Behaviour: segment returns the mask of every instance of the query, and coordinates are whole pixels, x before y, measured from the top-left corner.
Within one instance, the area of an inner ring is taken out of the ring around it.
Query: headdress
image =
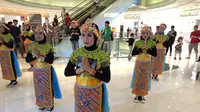
[[[30,29],[32,29],[32,27],[29,21],[25,21],[24,24],[25,25],[29,25]]]
[[[44,32],[43,28],[41,24],[38,24],[35,29],[36,32],[42,32],[46,35],[47,35],[45,31]]]
[[[0,26],[2,26],[7,30],[9,30],[8,26],[5,24],[1,22],[0,21]]]
[[[85,31],[92,32],[98,37],[99,37],[99,33],[97,29],[94,27],[92,27],[92,20],[91,19],[87,19],[86,21],[81,27],[82,32],[87,32]]]
[[[142,28],[142,32],[149,31],[147,32],[151,32],[151,30],[150,26],[145,26]]]
[[[162,23],[161,25],[160,23],[160,27],[164,27],[166,30],[167,25],[166,27],[166,24]]]

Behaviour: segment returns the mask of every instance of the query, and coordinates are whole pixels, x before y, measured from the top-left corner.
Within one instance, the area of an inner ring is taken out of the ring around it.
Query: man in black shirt
[[[80,30],[76,23],[76,21],[74,21],[71,23],[70,34],[71,38],[70,39],[72,46],[73,51],[79,48],[79,43],[78,40],[79,42],[79,37],[81,34]]]
[[[20,43],[20,37],[19,37],[21,33],[20,29],[19,28],[18,26],[17,28],[18,20],[14,19],[16,20],[13,20],[13,26],[11,26],[10,31],[11,34],[14,38],[14,45],[15,43],[14,49],[16,53],[16,54],[18,58],[17,51],[18,49],[19,51],[20,52],[22,57],[24,58],[24,54],[23,56],[24,52],[23,49]]]
[[[132,32],[130,36],[132,37],[128,39],[130,40],[126,41],[128,42],[130,52],[129,53],[128,60],[130,61],[132,58],[131,53],[132,55],[133,45],[135,41],[134,34]]]
[[[169,31],[167,35],[168,35],[169,39],[167,42],[166,54],[166,56],[170,47],[170,57],[172,52],[172,47],[174,43],[175,39],[177,35],[177,32],[173,29],[176,27],[172,25],[171,27],[171,31]]]

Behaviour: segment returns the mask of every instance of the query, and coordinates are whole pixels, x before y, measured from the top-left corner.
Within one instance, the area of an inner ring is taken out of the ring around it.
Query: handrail
[[[97,6],[93,4],[95,3],[90,3],[89,6],[80,13],[76,14],[76,15],[73,19],[77,21],[78,19],[84,15],[87,10],[87,13],[91,11],[93,8],[93,6]]]
[[[78,7],[82,4],[88,0],[83,0],[83,1],[74,7],[67,11],[67,13],[68,13]],[[53,21],[48,24],[52,24],[54,21],[53,19]],[[57,18],[58,19],[62,17],[62,16],[62,15]],[[62,10],[61,13],[63,12]]]
[[[71,17],[77,13],[79,13],[85,8],[87,8],[86,4],[87,5],[91,3],[91,0],[90,0],[86,3],[85,4],[85,5],[78,10],[75,11],[70,15]]]

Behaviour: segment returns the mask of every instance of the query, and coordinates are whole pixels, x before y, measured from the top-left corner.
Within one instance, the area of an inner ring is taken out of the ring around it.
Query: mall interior
[[[198,27],[200,24],[200,0],[0,0],[0,112],[100,112],[200,112],[200,93],[200,79],[198,79],[200,71],[200,53],[198,53],[199,45],[200,30]],[[161,73],[154,74],[157,69],[161,69]],[[159,49],[158,44],[164,46]],[[167,47],[169,52],[165,53]],[[134,42],[131,45],[131,38]],[[74,41],[72,37],[77,37]],[[198,40],[194,43],[194,39]],[[12,47],[8,47],[11,43]]]

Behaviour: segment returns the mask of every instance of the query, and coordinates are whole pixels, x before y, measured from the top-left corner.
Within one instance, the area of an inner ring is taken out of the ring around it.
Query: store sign
[[[185,11],[179,16],[183,17],[192,16],[198,16],[199,15],[199,11]]]
[[[139,19],[140,17],[140,15],[132,14],[125,14],[124,17],[124,19]]]

